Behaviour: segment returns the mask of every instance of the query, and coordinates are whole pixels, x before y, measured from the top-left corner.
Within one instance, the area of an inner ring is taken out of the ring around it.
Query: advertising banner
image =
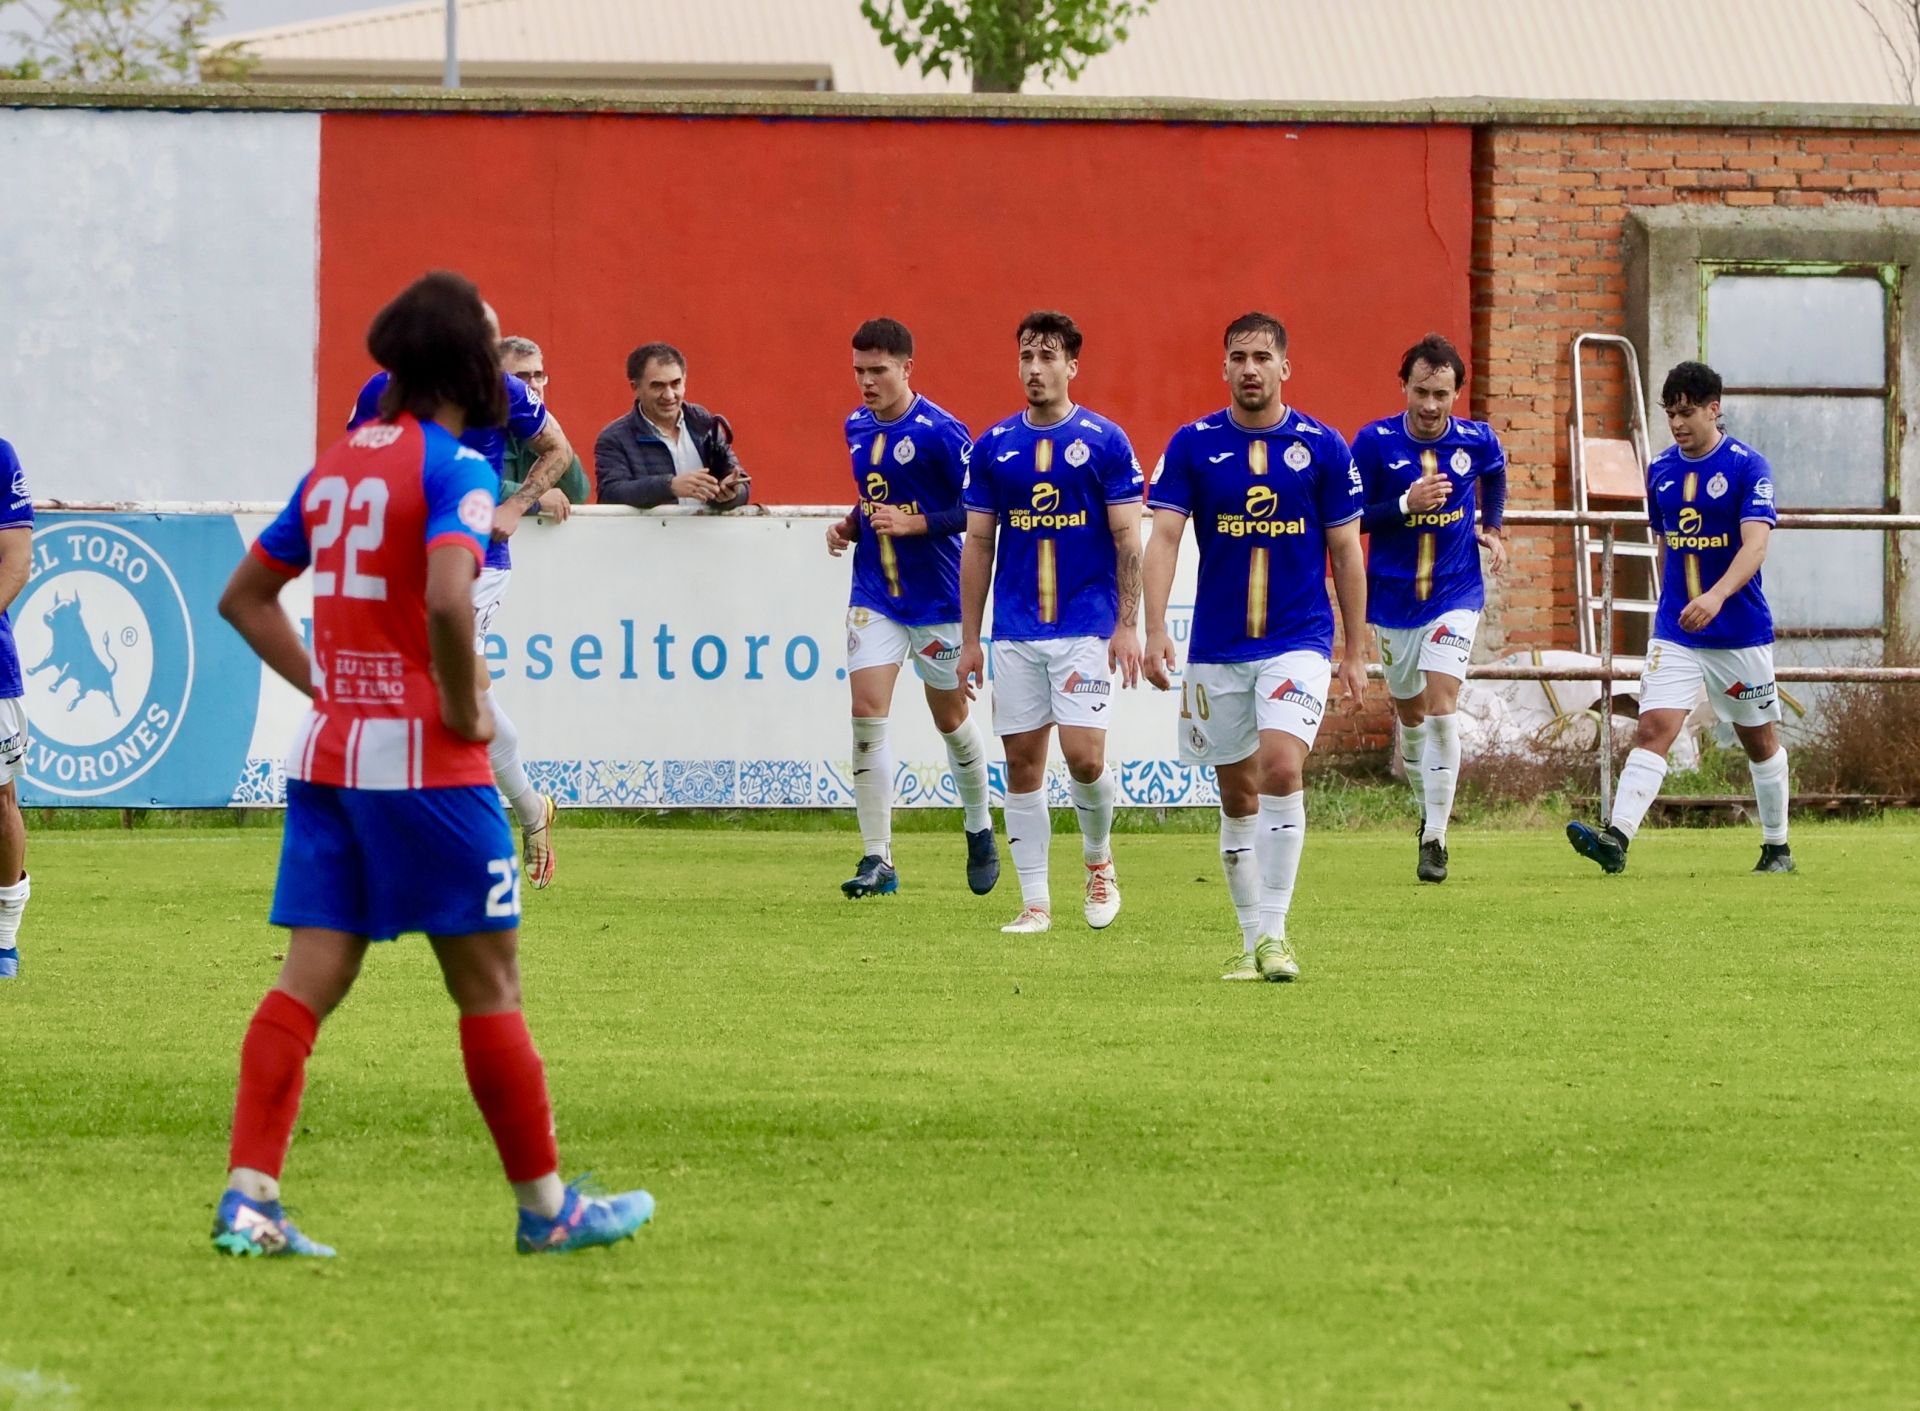
[[[564,807],[851,807],[849,708],[845,668],[850,560],[827,555],[824,513],[715,518],[592,508],[559,525],[526,522],[515,536],[513,579],[484,644],[493,692],[517,724],[528,773]],[[268,514],[43,513],[36,529],[33,573],[14,610],[32,739],[21,796],[29,806],[191,807],[280,804],[284,798],[283,754],[306,703],[260,665],[216,610],[221,588]],[[1116,690],[1107,752],[1123,805],[1213,804],[1212,775],[1176,760],[1181,694]],[[892,714],[899,804],[957,806],[944,751],[909,663],[902,671]],[[1176,645],[1185,640],[1194,563],[1189,542],[1173,598]],[[302,577],[281,598],[303,631],[309,629],[310,589]],[[1055,803],[1067,803],[1065,771],[1056,763],[1048,781]],[[996,802],[1005,788],[997,743],[989,745]],[[991,686],[977,707],[990,730]]]

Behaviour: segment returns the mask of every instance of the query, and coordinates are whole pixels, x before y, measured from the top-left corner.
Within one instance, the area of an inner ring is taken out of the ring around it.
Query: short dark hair
[[[1669,409],[1683,402],[1700,408],[1722,399],[1723,381],[1720,375],[1708,365],[1695,361],[1683,361],[1672,368],[1664,381],[1661,393],[1662,409]]]
[[[404,412],[429,421],[445,402],[460,408],[469,426],[498,426],[506,421],[508,406],[494,332],[476,286],[462,276],[448,271],[433,271],[415,281],[377,313],[367,332],[366,347],[373,360],[389,373],[389,381],[380,398],[379,415],[390,420]]]
[[[1412,379],[1415,366],[1423,362],[1435,371],[1449,366],[1454,372],[1456,390],[1462,386],[1466,378],[1466,366],[1456,346],[1442,334],[1429,333],[1405,352],[1399,370],[1399,380],[1404,384]]]
[[[1223,336],[1223,348],[1229,347],[1236,338],[1260,334],[1265,334],[1271,338],[1276,348],[1284,352],[1288,344],[1287,332],[1281,321],[1272,315],[1258,311],[1252,311],[1238,317],[1228,325]]]
[[[657,359],[678,366],[684,375],[687,366],[685,357],[675,346],[664,342],[652,342],[641,345],[633,350],[628,357],[626,365],[627,380],[631,383],[638,382],[649,362]]]
[[[1057,340],[1067,358],[1078,359],[1083,345],[1083,335],[1074,320],[1064,313],[1052,310],[1036,310],[1025,316],[1018,325],[1016,341],[1023,344],[1030,337],[1043,341]]]
[[[903,360],[913,356],[914,346],[912,334],[904,324],[892,318],[881,317],[865,320],[852,335],[851,345],[854,351],[883,353]]]

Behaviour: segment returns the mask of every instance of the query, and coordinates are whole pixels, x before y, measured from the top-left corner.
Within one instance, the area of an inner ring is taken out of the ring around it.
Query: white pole
[[[443,74],[443,86],[449,89],[456,89],[460,87],[458,38],[458,0],[445,0],[445,52]]]

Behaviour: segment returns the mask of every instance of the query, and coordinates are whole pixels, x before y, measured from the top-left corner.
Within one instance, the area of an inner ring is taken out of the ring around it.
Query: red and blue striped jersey
[[[425,601],[428,556],[442,545],[460,545],[481,561],[492,524],[498,475],[484,458],[437,425],[402,416],[397,421],[366,423],[324,451],[281,513],[256,541],[252,551],[264,564],[291,577],[311,568],[314,606],[312,637],[314,704],[296,735],[286,763],[290,779],[369,791],[486,785],[493,780],[486,745],[463,740],[443,725],[431,665]]]

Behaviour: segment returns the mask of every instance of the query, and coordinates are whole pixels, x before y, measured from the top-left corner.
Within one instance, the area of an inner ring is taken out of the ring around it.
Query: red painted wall
[[[1176,425],[1226,402],[1219,372],[1221,328],[1250,307],[1277,313],[1290,327],[1295,374],[1288,400],[1348,431],[1395,408],[1398,354],[1430,328],[1468,344],[1473,225],[1470,129],[735,119],[729,118],[325,114],[322,132],[319,398],[322,439],[330,439],[371,367],[362,340],[372,313],[423,269],[455,267],[480,283],[509,331],[537,339],[553,376],[548,399],[585,458],[600,427],[630,407],[623,358],[636,343],[664,338],[687,352],[690,397],[729,415],[762,502],[848,502],[852,494],[839,423],[855,405],[847,338],[862,318],[888,313],[916,332],[916,386],[978,429],[1021,407],[1013,328],[1031,307],[1064,308],[1087,334],[1077,398],[1122,422],[1149,466]]]

